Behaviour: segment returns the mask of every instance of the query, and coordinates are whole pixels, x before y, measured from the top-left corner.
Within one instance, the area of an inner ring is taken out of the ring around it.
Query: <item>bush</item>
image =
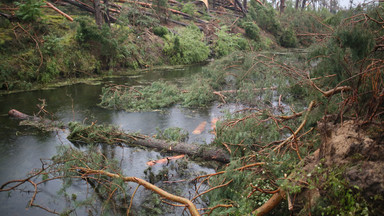
[[[211,103],[214,99],[214,94],[209,82],[206,80],[202,80],[199,78],[194,78],[194,82],[187,88],[188,92],[182,96],[185,98],[182,105],[186,107],[204,107]]]
[[[281,30],[281,25],[277,18],[278,17],[275,10],[274,9],[271,5],[267,4],[264,6],[259,5],[256,1],[251,1],[251,3],[249,9],[249,17],[253,20],[251,21],[256,21],[258,25],[259,26],[263,29],[269,32],[275,36],[279,36],[281,34],[282,28]]]
[[[169,32],[167,28],[163,26],[157,26],[153,28],[153,30],[154,34],[160,37],[162,37],[167,34],[169,33],[167,32]]]
[[[25,21],[34,21],[41,16],[42,16],[41,7],[45,3],[41,0],[26,0],[24,3],[16,2],[16,5],[20,7],[19,8],[16,12],[17,17]]]
[[[216,42],[215,41],[214,49],[216,56],[220,57],[225,56],[238,49],[246,47],[244,43],[244,39],[243,39],[238,36],[227,32],[228,31],[228,27],[226,26],[222,26],[221,28],[216,34],[218,38]]]
[[[166,55],[170,57],[170,62],[173,64],[189,64],[201,62],[207,59],[209,55],[210,50],[206,43],[203,41],[204,37],[203,33],[195,26],[188,26],[190,27],[180,29],[177,35],[171,34],[166,37],[166,43],[164,46],[163,50]]]
[[[259,28],[256,23],[250,22],[248,22],[244,24],[245,32],[246,32],[246,36],[255,41],[260,41],[260,32]]]
[[[287,28],[289,29],[285,29],[279,39],[279,43],[281,46],[289,48],[293,48],[297,46],[297,39],[295,34],[292,28]]]
[[[197,11],[195,5],[191,2],[187,2],[189,3],[184,4],[182,9],[181,11],[192,16],[194,16],[194,15],[196,12]]]

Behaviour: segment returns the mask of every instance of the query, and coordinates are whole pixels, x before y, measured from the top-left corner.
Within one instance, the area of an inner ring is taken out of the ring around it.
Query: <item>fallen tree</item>
[[[126,144],[158,149],[159,150],[181,154],[186,154],[193,157],[199,157],[208,160],[213,160],[226,163],[230,161],[230,156],[223,149],[211,146],[192,143],[176,142],[172,142],[156,139],[143,135],[132,134],[126,133],[113,126],[106,126],[110,128],[105,129],[103,125],[83,125],[79,123],[70,123],[69,126],[71,133],[68,138],[71,142],[78,143],[98,143],[121,144]],[[34,116],[28,115],[14,109],[13,109],[8,112],[8,116],[21,120],[29,120],[29,121],[42,123],[48,127],[52,128],[54,121],[52,121]],[[97,137],[90,137],[89,133],[97,134]],[[72,129],[76,128],[76,130]]]
[[[130,215],[133,199],[139,187],[142,186],[168,200],[173,202],[180,203],[180,206],[188,209],[190,215],[197,216],[200,214],[192,200],[176,195],[170,193],[153,184],[150,183],[143,179],[135,177],[124,176],[121,169],[116,166],[116,161],[110,160],[99,152],[91,150],[87,152],[80,151],[73,148],[69,147],[59,151],[55,158],[45,160],[41,159],[42,167],[31,171],[26,178],[13,180],[6,182],[0,186],[0,192],[9,192],[17,190],[26,191],[29,184],[33,187],[27,192],[32,194],[27,207],[36,207],[56,215],[69,215],[69,213],[75,212],[79,204],[69,204],[68,209],[61,210],[51,209],[38,203],[37,194],[42,191],[39,189],[48,182],[59,180],[68,181],[76,179],[82,179],[85,184],[94,190],[94,198],[98,199],[103,203],[112,202],[117,204],[116,196],[121,196],[119,203],[123,204],[122,210],[126,210],[126,215]],[[132,182],[138,185],[128,200],[128,193],[129,189],[126,188],[126,182]],[[84,200],[78,199],[72,194],[72,200],[87,206],[92,204]],[[100,211],[106,213],[111,213],[103,206]],[[60,190],[66,190],[66,185]],[[112,209],[117,210],[115,205]]]

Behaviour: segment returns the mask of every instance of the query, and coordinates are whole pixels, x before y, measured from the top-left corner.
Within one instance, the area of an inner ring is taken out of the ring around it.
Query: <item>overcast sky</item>
[[[340,0],[340,5],[343,7],[349,7],[350,3],[350,1],[348,0]],[[364,0],[366,1],[362,0],[353,0],[353,4],[355,5],[360,4],[364,2],[370,2],[373,0]]]

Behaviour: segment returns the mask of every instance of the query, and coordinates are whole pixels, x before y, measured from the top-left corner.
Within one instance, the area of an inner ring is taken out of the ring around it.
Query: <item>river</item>
[[[94,85],[84,84],[76,84],[48,90],[40,90],[10,94],[0,95],[0,184],[15,179],[25,178],[27,174],[35,168],[41,168],[40,158],[48,159],[55,155],[58,146],[65,145],[76,147],[66,139],[65,131],[53,132],[42,132],[27,126],[18,126],[19,121],[8,117],[7,114],[10,109],[16,109],[28,114],[36,113],[39,109],[36,104],[41,104],[40,99],[45,99],[47,105],[45,109],[54,115],[56,119],[67,123],[71,121],[92,122],[112,124],[118,126],[125,131],[136,132],[153,136],[157,132],[155,128],[164,129],[170,127],[180,127],[188,131],[190,135],[188,142],[210,143],[214,137],[210,132],[211,128],[207,126],[201,134],[197,135],[191,133],[202,121],[211,122],[212,119],[222,115],[219,109],[215,104],[208,108],[199,110],[185,109],[175,106],[162,111],[129,113],[124,111],[116,111],[103,109],[97,106],[102,87],[109,83],[132,85],[143,84],[159,80],[180,82],[179,81],[187,82],[193,74],[201,72],[203,66],[194,66],[186,68],[169,70],[149,70],[135,76],[123,76],[116,78],[107,78]],[[108,150],[114,152],[113,156],[120,161],[124,175],[145,178],[144,171],[147,167],[146,162],[155,159],[162,158],[168,155],[156,151],[130,147],[120,147],[116,146]],[[20,187],[25,191],[4,192],[0,193],[0,215],[52,215],[40,208],[28,208],[28,202],[32,195],[30,187]],[[38,194],[36,203],[60,212],[69,204],[57,192],[61,185],[61,180],[47,183]],[[189,163],[188,172],[195,173],[213,173],[214,169],[201,166],[196,163]],[[141,188],[134,200],[134,208],[139,209],[142,202],[148,194]],[[84,187],[75,185],[69,189],[79,197],[85,196]],[[74,215],[89,215],[89,210],[79,208]],[[181,195],[190,197],[189,191],[187,187]],[[177,214],[178,208],[167,213],[171,215]],[[169,180],[178,180],[177,177]],[[153,170],[161,169],[161,166]]]

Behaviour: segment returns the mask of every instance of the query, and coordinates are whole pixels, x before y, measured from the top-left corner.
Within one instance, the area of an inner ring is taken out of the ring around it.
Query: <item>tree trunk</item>
[[[105,18],[108,25],[110,27],[111,22],[110,21],[109,16],[110,18],[109,11],[109,1],[107,0],[104,1],[105,4],[106,14]]]
[[[303,0],[302,3],[302,11],[305,7],[306,3],[307,0]]]
[[[285,0],[281,0],[280,3],[280,13],[284,13],[285,5]]]
[[[101,28],[101,27],[103,23],[103,18],[100,5],[100,0],[94,0],[95,17],[96,24]]]
[[[182,154],[186,154],[194,157],[198,157],[202,158],[206,160],[213,160],[226,163],[230,162],[230,157],[228,153],[222,149],[209,145],[189,143],[177,142],[172,142],[151,138],[147,136],[141,135],[137,135],[123,134],[130,139],[124,140],[120,139],[119,143],[126,141],[130,144],[140,146],[151,148],[155,148],[160,150]],[[8,115],[14,118],[21,120],[27,120],[39,122],[45,124],[50,127],[54,122],[37,117],[28,115],[14,109],[13,109],[8,112]]]

